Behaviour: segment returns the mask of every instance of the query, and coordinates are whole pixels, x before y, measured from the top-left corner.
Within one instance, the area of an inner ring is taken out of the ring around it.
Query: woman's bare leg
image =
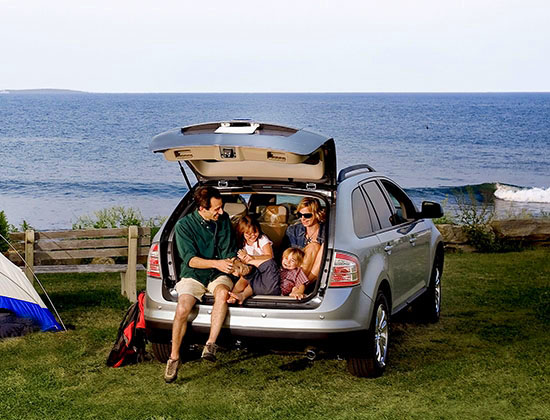
[[[313,269],[314,269],[318,254],[322,254],[322,252],[318,252],[323,248],[320,244],[315,242],[312,242],[306,246],[303,250],[305,255],[301,267],[305,274],[310,278],[310,275],[313,275]],[[319,274],[320,260],[317,268],[317,272],[315,276]]]
[[[313,281],[317,279],[320,272],[321,265],[323,256],[324,244],[320,246],[318,250],[310,272],[308,275],[308,280]]]

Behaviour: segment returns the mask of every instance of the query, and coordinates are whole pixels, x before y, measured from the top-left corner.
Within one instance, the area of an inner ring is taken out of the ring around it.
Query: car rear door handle
[[[409,240],[410,244],[413,246],[415,246],[416,242],[416,237],[411,237]]]
[[[385,252],[389,254],[387,255],[391,254],[391,249],[392,251],[393,246],[388,244],[388,245],[385,246],[384,249]]]

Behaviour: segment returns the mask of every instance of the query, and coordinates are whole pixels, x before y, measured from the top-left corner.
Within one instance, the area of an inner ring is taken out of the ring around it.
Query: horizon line
[[[550,93],[550,90],[510,90],[508,91],[502,90],[480,91],[482,90],[462,91],[388,91],[355,91],[345,90],[339,91],[333,90],[321,91],[90,91],[74,89],[58,88],[36,88],[14,89],[5,88],[7,89],[0,89],[0,93],[10,94],[11,93],[64,93],[87,94],[493,94]]]

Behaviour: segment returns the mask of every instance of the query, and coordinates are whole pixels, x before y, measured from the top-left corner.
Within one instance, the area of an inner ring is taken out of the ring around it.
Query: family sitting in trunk
[[[227,303],[241,303],[252,294],[287,295],[300,299],[304,297],[307,284],[315,281],[319,272],[324,236],[324,214],[317,199],[304,198],[297,207],[301,223],[288,227],[286,234],[287,243],[292,247],[285,250],[282,257],[282,269],[275,263],[271,239],[263,234],[257,221],[249,216],[243,216],[237,225],[237,246],[229,217],[224,211],[222,197],[218,190],[212,187],[199,187],[194,194],[196,210],[180,219],[175,226],[175,240],[181,261],[179,272],[180,279],[175,286],[178,298],[172,330],[172,345],[170,357],[167,362],[164,377],[166,382],[172,382],[176,379],[180,361],[180,347],[187,328],[187,321],[194,306],[208,291],[214,295],[214,303],[212,308],[210,333],[201,357],[209,361],[216,361],[216,341],[227,313]],[[239,278],[235,285],[233,281],[235,277]]]
[[[316,198],[303,198],[296,209],[300,217],[300,222],[288,227],[285,237],[284,244],[291,246],[283,252],[280,272],[273,256],[272,241],[262,232],[259,223],[253,218],[247,215],[242,217],[237,224],[236,228],[238,255],[241,261],[256,267],[248,276],[241,277],[231,292],[227,303],[241,302],[253,294],[291,296],[301,300],[305,295],[305,289],[308,283],[314,282],[319,273],[321,262],[324,237],[324,226],[325,214]]]

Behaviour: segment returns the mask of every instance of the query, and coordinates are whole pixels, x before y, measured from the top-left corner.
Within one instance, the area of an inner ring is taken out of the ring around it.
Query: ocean
[[[335,138],[339,168],[364,162],[391,177],[405,189],[418,205],[423,199],[445,202],[452,212],[455,191],[469,188],[481,199],[489,200],[498,212],[512,214],[523,212],[538,214],[550,212],[550,93],[400,94],[329,93],[325,94],[103,94],[73,93],[24,94],[0,94],[0,210],[4,210],[10,223],[18,226],[24,221],[37,229],[68,229],[79,217],[107,207],[120,206],[138,208],[145,218],[169,215],[186,191],[186,185],[177,164],[147,150],[153,136],[169,129],[202,122],[244,118],[308,129]]]

